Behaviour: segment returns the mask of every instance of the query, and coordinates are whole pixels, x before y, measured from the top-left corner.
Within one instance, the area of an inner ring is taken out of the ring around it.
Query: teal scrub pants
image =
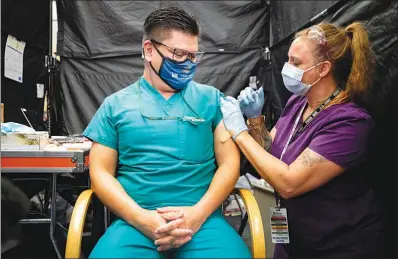
[[[242,239],[235,230],[229,224],[221,214],[217,213],[212,215],[202,226],[200,230],[193,236],[192,240],[181,247],[164,252],[158,252],[157,247],[152,240],[124,221],[120,219],[115,220],[96,245],[89,258],[252,258],[251,254]]]

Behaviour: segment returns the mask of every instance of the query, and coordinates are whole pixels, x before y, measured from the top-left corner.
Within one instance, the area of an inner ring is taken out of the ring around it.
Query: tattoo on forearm
[[[267,131],[267,135],[263,135],[262,141],[263,139],[263,146],[262,144],[263,148],[267,151],[270,151],[271,150],[272,142],[272,138]]]
[[[252,136],[266,151],[270,151],[272,143],[272,138],[266,128],[264,123],[262,123],[258,125],[251,128],[249,132]]]
[[[315,164],[319,164],[327,161],[324,157],[317,154],[311,154],[311,153],[307,148],[303,153],[301,157],[302,163],[302,165],[306,167],[310,167],[314,165]]]

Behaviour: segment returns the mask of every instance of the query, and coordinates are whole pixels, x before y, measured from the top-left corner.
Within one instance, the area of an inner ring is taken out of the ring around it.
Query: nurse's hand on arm
[[[176,244],[185,242],[191,239],[192,231],[188,229],[180,229],[179,227],[185,223],[182,213],[174,213],[173,215],[176,219],[172,228],[166,233],[155,234],[155,230],[160,226],[166,224],[166,220],[155,211],[151,211],[141,208],[127,193],[115,177],[118,155],[117,151],[100,144],[93,142],[90,152],[90,178],[93,191],[105,206],[111,210],[115,214],[123,219],[128,223],[136,228],[150,238],[154,240],[170,235],[174,236]]]
[[[268,151],[270,151],[271,145],[276,133],[276,129],[274,127],[269,133],[266,127],[263,117],[261,114],[264,104],[264,91],[262,87],[256,91],[250,87],[246,87],[245,89],[241,91],[237,99],[240,105],[241,112],[248,118],[249,133],[262,147]]]
[[[236,115],[240,109],[238,102],[232,96],[225,99],[221,99],[221,109],[224,117],[225,125],[230,134],[234,136],[234,140],[248,160],[265,181],[266,180],[284,199],[292,198],[317,188],[343,172],[343,168],[323,157],[309,148],[306,148],[294,162],[289,165],[281,161],[269,153],[250,136],[247,131],[239,131],[242,126],[243,115],[239,116]]]
[[[174,218],[169,216],[169,213],[177,211],[183,211],[186,224],[185,226],[190,229],[195,233],[213,212],[220,207],[233,190],[236,183],[240,175],[240,154],[236,145],[232,140],[228,140],[224,143],[220,140],[223,134],[226,130],[223,121],[221,121],[214,131],[214,143],[215,155],[218,167],[208,190],[199,202],[195,205],[191,207],[173,207],[159,208],[158,212],[170,221]],[[160,227],[156,232],[163,233],[169,231],[169,227],[173,227],[174,221],[172,221],[166,225]],[[170,247],[162,244],[161,240],[159,239],[160,249],[169,249]]]

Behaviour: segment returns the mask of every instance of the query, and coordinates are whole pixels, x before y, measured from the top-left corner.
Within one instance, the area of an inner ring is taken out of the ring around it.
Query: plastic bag
[[[32,128],[28,126],[21,124],[13,122],[8,122],[6,123],[1,123],[1,132],[4,133],[10,133],[14,132],[21,133],[31,133],[36,131]]]

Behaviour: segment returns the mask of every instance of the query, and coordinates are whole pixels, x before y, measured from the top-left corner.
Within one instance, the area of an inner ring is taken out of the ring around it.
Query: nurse
[[[322,23],[297,33],[288,53],[288,61],[281,70],[285,87],[294,94],[287,103],[281,116],[272,130],[268,133],[261,113],[264,102],[264,94],[262,87],[258,92],[248,88],[243,90],[237,100],[231,97],[222,100],[222,111],[226,127],[241,150],[257,171],[276,191],[276,207],[271,209],[273,239],[276,244],[274,258],[354,258],[379,257],[377,251],[380,240],[381,226],[372,191],[365,179],[364,171],[361,167],[369,149],[369,136],[373,127],[373,121],[369,114],[360,104],[365,101],[371,84],[374,59],[366,31],[360,23],[354,23],[345,27],[338,27],[332,24]],[[247,126],[241,111],[248,117]]]
[[[232,191],[239,176],[239,150],[232,140],[221,142],[220,137],[226,133],[219,105],[220,92],[214,87],[197,83],[192,80],[198,64],[205,54],[198,50],[199,27],[194,17],[183,10],[173,7],[168,7],[153,12],[146,19],[144,25],[143,54],[145,65],[144,75],[133,84],[107,97],[94,116],[84,132],[85,136],[94,142],[90,154],[90,176],[93,190],[106,207],[118,216],[98,242],[92,252],[89,258],[164,258],[170,256],[180,258],[251,258],[250,252],[239,235],[225,220],[219,207]]]

